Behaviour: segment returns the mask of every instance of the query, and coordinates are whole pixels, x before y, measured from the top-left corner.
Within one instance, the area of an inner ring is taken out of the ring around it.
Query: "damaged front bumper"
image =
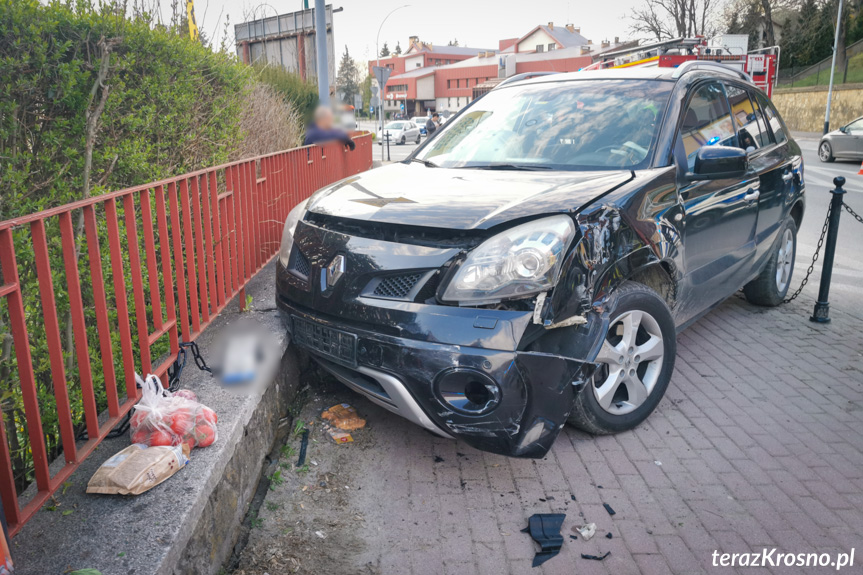
[[[386,326],[399,326],[391,332],[304,307],[285,297],[281,282],[277,302],[294,343],[310,352],[321,366],[372,401],[440,435],[458,437],[477,449],[509,456],[541,458],[545,456],[569,416],[576,393],[580,392],[593,369],[592,363],[541,351],[541,346],[520,347],[523,334],[531,324],[532,313],[404,303],[379,310],[376,319]],[[600,316],[582,325],[552,330],[557,337],[583,337],[585,350],[593,350],[603,328]],[[284,279],[286,271],[279,265],[278,275]]]

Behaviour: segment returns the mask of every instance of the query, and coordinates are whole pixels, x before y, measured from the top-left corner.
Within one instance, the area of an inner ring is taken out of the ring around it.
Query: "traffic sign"
[[[373,71],[375,76],[378,81],[379,86],[382,90],[385,86],[393,70],[387,67],[374,66]]]
[[[401,110],[404,110],[405,108],[405,106],[403,102],[401,105]]]

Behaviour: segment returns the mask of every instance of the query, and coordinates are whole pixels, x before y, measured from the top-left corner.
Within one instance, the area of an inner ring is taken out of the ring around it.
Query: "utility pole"
[[[831,107],[832,95],[838,46],[839,37],[842,26],[843,0],[839,0],[838,10],[834,42],[832,59],[827,101],[824,125],[823,134],[827,134],[829,131],[829,123]]]
[[[328,106],[330,102],[329,92],[328,62],[326,17],[325,0],[315,0],[315,23],[317,74],[319,101],[321,105]]]
[[[380,67],[380,55],[379,38],[382,27],[388,18],[396,11],[411,6],[407,3],[406,5],[400,6],[394,9],[387,14],[381,23],[376,38],[376,47],[377,67]],[[383,135],[383,109],[385,90],[385,83],[380,86],[380,105],[378,109],[379,127],[379,134]],[[382,142],[381,147],[382,161],[383,159],[383,144]]]

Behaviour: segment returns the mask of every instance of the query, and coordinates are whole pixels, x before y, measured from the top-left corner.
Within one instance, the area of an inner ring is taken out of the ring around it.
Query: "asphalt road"
[[[829,190],[835,188],[832,181],[835,176],[845,176],[846,204],[863,217],[863,176],[859,175],[860,163],[853,161],[836,161],[832,163],[822,163],[817,156],[818,137],[800,135],[796,139],[803,151],[805,180],[807,188],[807,206],[802,226],[798,233],[797,257],[791,291],[796,290],[811,261],[821,232],[830,198]],[[855,221],[847,212],[842,212],[840,231],[835,258],[830,298],[831,305],[863,318],[863,310],[860,305],[863,300],[863,225]],[[817,297],[823,251],[802,294],[813,300]],[[391,145],[389,152],[391,161],[403,160],[416,149],[417,145],[410,143],[403,145]],[[360,121],[360,129],[371,130],[375,127],[372,121]],[[381,146],[375,146],[372,159],[382,161]],[[386,146],[383,146],[383,158],[386,162]]]
[[[832,163],[822,163],[817,156],[818,138],[798,137],[797,141],[803,150],[807,203],[804,219],[798,234],[797,256],[792,287],[796,288],[810,262],[820,236],[830,198],[829,190],[835,188],[832,181],[835,176],[845,176],[845,201],[854,211],[863,216],[863,175],[859,175],[860,162],[838,160]],[[847,212],[842,212],[829,301],[832,306],[861,317],[863,313],[861,306],[863,299],[863,224],[856,221]],[[821,269],[820,262],[815,266],[813,275],[803,293],[813,299],[817,297]]]
[[[389,155],[388,157],[387,146],[380,146],[376,144],[373,150],[373,161],[400,161],[405,159],[419,146],[411,142],[402,145],[391,143],[389,147]],[[375,132],[375,122],[364,120],[359,120],[359,129]],[[423,141],[426,139],[423,136]]]

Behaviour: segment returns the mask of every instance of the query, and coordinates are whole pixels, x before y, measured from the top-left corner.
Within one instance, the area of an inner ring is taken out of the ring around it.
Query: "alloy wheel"
[[[777,289],[780,294],[784,293],[790,280],[793,267],[794,245],[793,235],[790,229],[785,229],[781,240],[777,254],[776,273],[776,283]]]
[[[819,157],[821,161],[825,162],[829,161],[831,153],[830,146],[825,142],[820,145],[819,150]]]
[[[664,343],[659,324],[653,316],[644,311],[631,310],[612,321],[596,360],[599,365],[593,377],[593,390],[598,404],[606,411],[614,415],[623,415],[633,411],[645,402],[656,385],[663,365]]]

